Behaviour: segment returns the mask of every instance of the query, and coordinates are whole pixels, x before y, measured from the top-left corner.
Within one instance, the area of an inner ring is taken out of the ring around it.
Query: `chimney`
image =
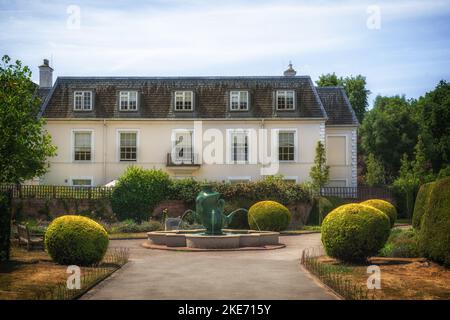
[[[297,72],[292,68],[292,64],[293,63],[289,62],[288,69],[284,71],[284,76],[289,77],[293,77],[295,76]]]
[[[39,87],[42,88],[50,88],[53,86],[53,82],[52,77],[53,70],[49,65],[49,61],[48,59],[44,59],[42,64],[39,68]]]

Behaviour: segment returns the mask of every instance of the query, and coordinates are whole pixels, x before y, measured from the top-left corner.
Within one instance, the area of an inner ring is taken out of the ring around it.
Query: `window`
[[[92,92],[90,91],[75,91],[74,94],[74,110],[79,111],[87,111],[92,110]]]
[[[251,181],[251,178],[246,176],[242,177],[229,177],[228,180],[231,184],[246,183]]]
[[[193,132],[190,130],[179,130],[174,132],[174,143],[172,153],[173,151],[172,159],[176,162],[193,163],[194,159],[192,139]]]
[[[175,110],[178,111],[188,111],[193,110],[193,92],[191,91],[176,91],[175,94]]]
[[[71,184],[72,186],[83,187],[92,186],[92,179],[90,178],[72,178],[71,180]]]
[[[276,92],[277,104],[277,110],[294,110],[294,99],[295,95],[293,90],[280,90]]]
[[[248,162],[249,158],[249,136],[247,132],[243,131],[234,131],[236,132],[231,132],[231,161],[234,162]]]
[[[248,92],[246,91],[231,91],[230,94],[230,110],[236,111],[247,110],[248,110]]]
[[[119,102],[120,110],[123,111],[136,111],[137,109],[137,91],[121,91],[119,95]]]
[[[74,161],[92,161],[92,131],[74,131],[73,135],[74,155]]]
[[[283,179],[285,182],[295,184],[298,182],[298,177],[296,176],[284,176]]]
[[[132,132],[126,131],[128,132],[119,132],[119,160],[122,161],[137,161],[137,132]]]
[[[326,156],[328,165],[343,166],[347,165],[347,139],[345,135],[327,135],[326,142]]]
[[[295,131],[279,131],[278,134],[278,155],[279,161],[295,161]]]

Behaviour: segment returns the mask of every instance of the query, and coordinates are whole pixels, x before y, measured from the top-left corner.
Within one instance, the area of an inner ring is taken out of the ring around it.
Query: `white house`
[[[40,179],[40,183],[58,185],[103,185],[118,178],[130,164],[150,168],[160,168],[175,177],[192,177],[203,180],[239,181],[258,180],[265,175],[277,173],[297,182],[309,181],[309,168],[313,165],[317,141],[322,141],[326,147],[328,163],[331,167],[330,186],[356,186],[356,156],[358,123],[344,90],[339,87],[316,88],[309,76],[297,76],[291,65],[282,76],[244,77],[58,77],[52,86],[52,69],[46,59],[40,69],[40,94],[43,98],[41,114],[47,121],[46,128],[58,148],[57,155],[50,160],[50,171]]]

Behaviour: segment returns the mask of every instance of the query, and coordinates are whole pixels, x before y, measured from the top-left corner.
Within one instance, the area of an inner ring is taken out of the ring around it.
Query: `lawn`
[[[0,300],[35,299],[69,299],[74,297],[83,292],[88,288],[113,272],[126,262],[127,252],[110,252],[105,256],[104,261],[99,267],[85,267],[81,268],[81,280],[82,286],[81,290],[65,290],[65,285],[68,275],[66,272],[67,266],[55,264],[46,252],[42,251],[27,251],[24,249],[13,246],[11,252],[11,260],[0,264]]]

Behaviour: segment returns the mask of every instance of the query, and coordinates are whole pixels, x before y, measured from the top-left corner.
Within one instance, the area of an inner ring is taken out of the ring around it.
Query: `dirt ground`
[[[16,247],[12,247],[10,261],[6,262],[0,264],[0,300],[23,299],[37,299],[36,295],[46,290],[54,289],[56,285],[63,283],[67,280],[68,275],[66,272],[67,266],[55,264],[46,252],[37,250],[33,251],[27,251],[24,249]],[[82,268],[81,271],[86,271],[91,268]]]
[[[389,300],[406,299],[418,300],[441,299],[446,300],[450,299],[450,269],[447,269],[435,263],[421,259],[391,259],[374,259],[371,263],[379,266],[381,271],[381,289],[373,291],[372,297],[376,299],[385,299]],[[347,277],[365,287],[368,278],[370,274],[366,274],[368,265],[354,265],[342,264],[328,257],[321,257],[320,262],[341,266],[346,269],[342,276]]]

